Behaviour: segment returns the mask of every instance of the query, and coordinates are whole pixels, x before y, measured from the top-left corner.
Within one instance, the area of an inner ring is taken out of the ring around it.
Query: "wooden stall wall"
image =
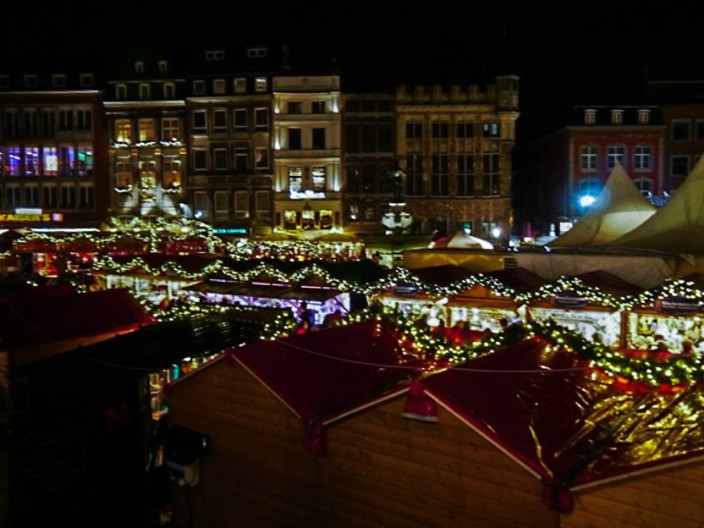
[[[190,489],[173,485],[176,527],[268,527],[433,528],[479,526],[483,528],[558,528],[560,516],[543,505],[541,482],[452,415],[440,409],[437,425],[403,418],[404,396],[354,415],[325,429],[327,455],[319,458],[304,448],[304,424],[242,367],[228,365],[222,361],[179,383],[169,398],[171,422],[210,435],[212,447],[200,458],[199,483]]]
[[[575,493],[575,510],[562,516],[560,528],[701,528],[704,524],[704,463],[699,462],[692,465],[682,466],[610,483],[597,487],[583,490]]]

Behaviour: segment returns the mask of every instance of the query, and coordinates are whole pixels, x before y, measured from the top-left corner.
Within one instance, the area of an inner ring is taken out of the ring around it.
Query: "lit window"
[[[179,188],[181,185],[181,164],[179,160],[165,159],[162,164],[162,186],[168,189]]]
[[[607,169],[613,169],[617,161],[622,165],[625,165],[625,147],[622,145],[609,145],[607,148]]]
[[[255,91],[258,92],[266,92],[267,90],[268,85],[267,80],[265,77],[258,77],[256,78],[255,79]]]
[[[115,141],[121,143],[130,143],[132,139],[132,128],[131,121],[127,119],[119,119],[115,121]]]
[[[500,123],[497,121],[492,121],[490,122],[486,122],[482,123],[482,136],[486,138],[495,138],[500,137]]]
[[[592,109],[588,109],[584,111],[584,123],[587,125],[594,125],[596,122],[596,110]]]
[[[301,192],[303,185],[303,172],[301,167],[290,167],[288,172],[289,174],[289,190],[292,192]]]
[[[234,81],[234,89],[235,93],[246,93],[247,84],[246,82],[246,78],[236,78]]]
[[[323,166],[312,166],[313,190],[316,192],[321,192],[325,191],[326,185],[326,168]]]
[[[638,112],[638,123],[641,124],[649,124],[650,120],[650,115],[651,111],[647,109],[639,109]]]
[[[134,69],[136,73],[143,73],[144,71],[144,63],[140,61],[138,61],[134,63]]]
[[[646,170],[651,169],[652,165],[652,145],[641,144],[636,146],[634,150],[634,168],[637,170]]]
[[[586,145],[581,147],[580,160],[580,167],[582,171],[595,171],[597,167],[598,150],[595,145]]]
[[[223,79],[214,79],[213,82],[213,93],[217,95],[221,95],[225,94],[225,80]]]
[[[156,138],[155,124],[154,119],[138,119],[138,127],[139,141],[143,142],[154,141]]]
[[[265,170],[269,168],[269,152],[268,148],[264,147],[256,147],[255,150],[255,168],[259,170]]]
[[[162,73],[164,73],[168,71],[168,65],[167,61],[163,61],[163,60],[158,62],[158,71]]]
[[[623,110],[617,109],[615,109],[611,111],[611,123],[615,125],[618,124],[623,124],[623,114],[624,114]]]

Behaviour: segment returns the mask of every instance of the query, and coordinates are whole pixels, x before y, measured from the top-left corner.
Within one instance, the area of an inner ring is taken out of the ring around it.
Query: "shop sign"
[[[0,222],[63,222],[63,213],[0,213]]]
[[[418,287],[412,283],[400,282],[393,286],[393,292],[399,295],[412,295],[418,291]]]
[[[700,312],[700,303],[697,301],[678,296],[673,296],[655,300],[654,306],[655,309],[661,312],[672,314],[692,314]]]
[[[553,304],[562,307],[569,308],[573,308],[584,307],[589,303],[588,299],[580,295],[573,291],[564,291],[558,293],[554,295],[553,300]]]

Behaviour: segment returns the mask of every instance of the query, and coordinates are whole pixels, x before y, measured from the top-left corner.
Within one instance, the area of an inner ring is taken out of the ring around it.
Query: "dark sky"
[[[550,3],[544,8],[540,2],[445,0],[370,1],[314,0],[284,3],[277,1],[217,2],[213,0],[127,0],[104,2],[81,0],[48,2],[43,0],[36,5],[37,17],[28,12],[26,2],[6,6],[0,39],[5,55],[18,57],[40,48],[44,57],[63,61],[65,56],[100,57],[104,50],[124,38],[155,36],[159,42],[180,45],[194,35],[265,42],[272,38],[288,42],[296,49],[325,57],[335,57],[343,78],[356,79],[359,83],[427,81],[481,82],[495,74],[514,73],[521,77],[521,116],[538,128],[565,105],[594,103],[606,98],[622,105],[635,95],[635,86],[645,78],[704,78],[698,70],[704,66],[704,40],[699,29],[704,18],[704,2],[691,0],[593,0],[587,3]]]

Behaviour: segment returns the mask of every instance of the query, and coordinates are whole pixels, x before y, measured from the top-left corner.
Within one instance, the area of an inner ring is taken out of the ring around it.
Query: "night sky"
[[[345,86],[371,88],[409,82],[438,82],[481,83],[495,74],[514,73],[521,77],[521,116],[518,129],[525,132],[524,140],[549,132],[567,105],[606,102],[629,104],[635,96],[643,79],[704,79],[704,43],[700,27],[704,19],[704,2],[689,0],[593,1],[586,3],[548,4],[550,8],[540,8],[538,2],[404,1],[373,1],[311,0],[286,4],[267,0],[222,3],[209,0],[163,0],[104,2],[81,0],[50,2],[43,0],[40,16],[33,17],[22,3],[6,6],[0,41],[5,50],[4,57],[19,60],[25,55],[63,62],[70,56],[99,60],[110,46],[124,39],[152,36],[162,44],[186,45],[191,37],[203,35],[215,40],[260,43],[273,39],[287,42],[293,50],[337,66]]]

